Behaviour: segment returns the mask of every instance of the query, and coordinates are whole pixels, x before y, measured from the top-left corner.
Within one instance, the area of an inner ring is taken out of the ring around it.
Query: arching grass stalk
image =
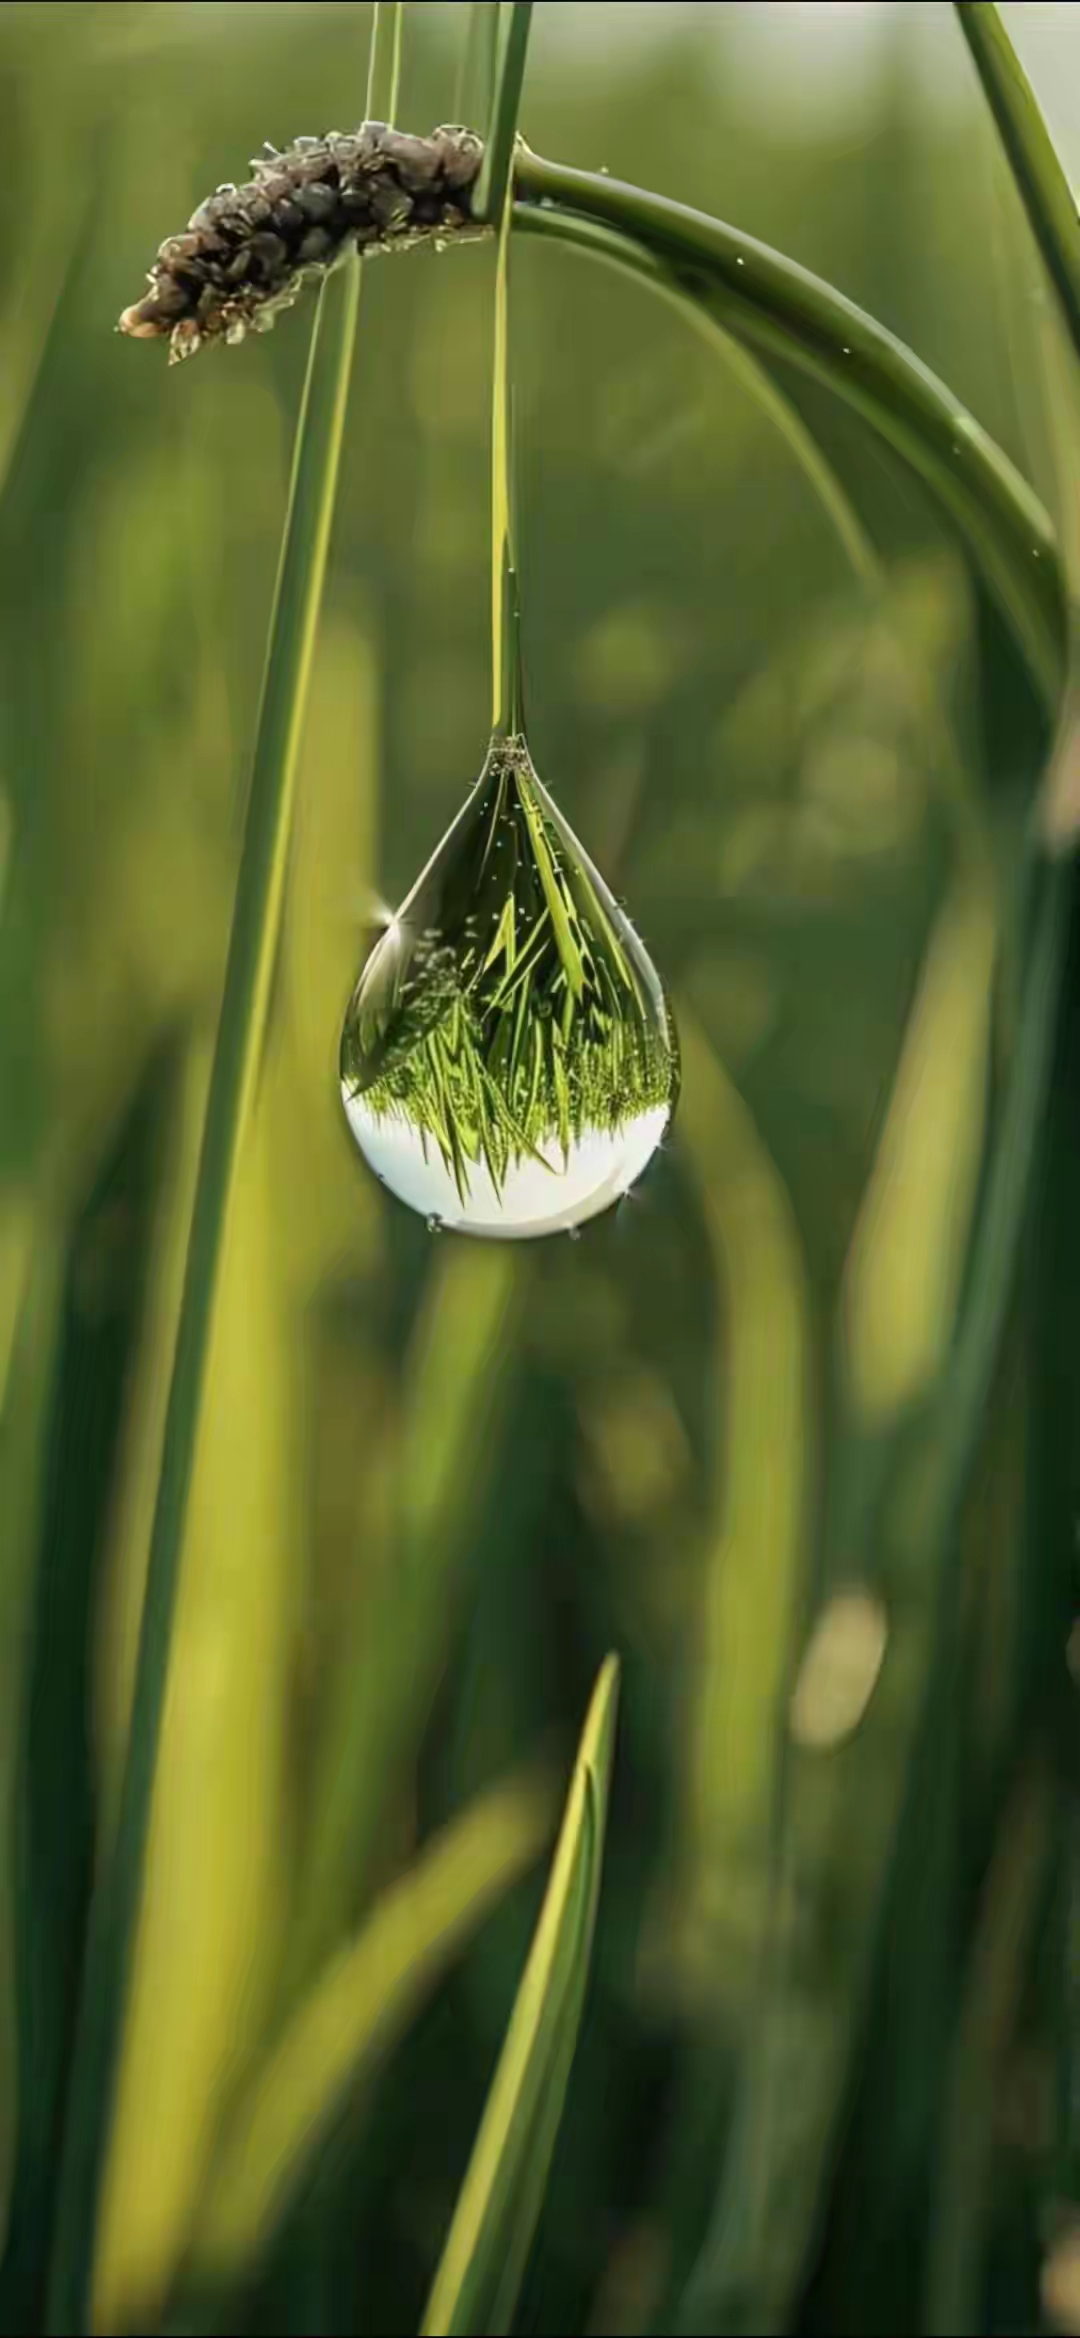
[[[607,177],[555,165],[525,150],[515,160],[515,228],[575,244],[709,316],[763,359],[780,358],[842,397],[907,462],[957,531],[1008,622],[1048,712],[1055,712],[1064,677],[1064,608],[1056,542],[1051,522],[1033,490],[948,388],[885,328],[831,287],[782,255],[709,216]]]
[[[519,148],[514,156],[514,228],[575,244],[664,292],[695,319],[705,315],[763,361],[783,360],[835,392],[903,458],[956,530],[1012,631],[1049,714],[1056,713],[1064,676],[1065,624],[1061,573],[1053,527],[1033,490],[959,401],[901,342],[832,287],[765,245],[708,216],[603,175],[564,168]],[[324,258],[310,262],[291,247],[273,280],[224,284],[217,258],[219,228],[241,247],[265,198],[266,179],[207,202],[208,223],[185,254],[180,283],[172,238],[155,261],[150,293],[123,313],[122,328],[141,337],[170,337],[176,355],[226,336],[230,317],[260,330],[298,294],[304,276],[334,267],[350,234],[351,206],[377,166],[380,200],[391,207],[387,226],[367,206],[362,230],[367,250],[405,246],[434,237],[445,245],[481,230],[483,147],[470,133],[441,132],[426,141],[384,133],[362,160],[353,153],[347,205],[331,204],[337,221]],[[295,148],[276,156],[270,173],[284,191],[310,176],[310,158]],[[508,47],[493,109],[492,145],[507,139]],[[337,170],[328,148],[325,168]]]
[[[167,1414],[150,1551],[130,1733],[115,1846],[92,1906],[79,2024],[68,2099],[47,2316],[51,2333],[86,2330],[96,2218],[139,1906],[190,1485],[199,1430],[214,1309],[238,1164],[258,1082],[281,917],[298,757],[327,558],[359,304],[360,268],[356,259],[322,286],[298,425],[240,868]],[[403,6],[399,0],[375,8],[367,94],[367,116],[392,115],[396,104]]]

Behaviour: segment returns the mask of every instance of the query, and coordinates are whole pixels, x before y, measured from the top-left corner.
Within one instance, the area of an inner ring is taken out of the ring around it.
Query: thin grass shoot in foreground
[[[496,2338],[510,2328],[539,2217],[583,2012],[598,1901],[619,1685],[619,1660],[609,1655],[599,1673],[584,1727],[547,1892],[468,2170],[422,2324],[423,2338],[448,2338],[449,2333],[473,2333],[478,2338]]]

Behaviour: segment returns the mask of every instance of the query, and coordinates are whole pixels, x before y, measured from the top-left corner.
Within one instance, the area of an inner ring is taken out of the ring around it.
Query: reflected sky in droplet
[[[343,1086],[343,1100],[350,1127],[367,1162],[390,1192],[412,1209],[449,1230],[487,1238],[526,1239],[574,1230],[619,1202],[642,1174],[661,1143],[671,1116],[668,1107],[653,1107],[615,1132],[588,1130],[570,1146],[566,1160],[556,1142],[541,1147],[543,1162],[527,1157],[511,1165],[498,1189],[483,1162],[470,1167],[467,1193],[463,1198],[436,1144],[401,1117],[377,1115]]]

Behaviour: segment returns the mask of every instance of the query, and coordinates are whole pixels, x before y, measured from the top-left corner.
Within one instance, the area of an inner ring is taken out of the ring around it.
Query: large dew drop
[[[526,1238],[572,1230],[618,1201],[638,1179],[665,1135],[678,1093],[678,1057],[673,1025],[660,980],[641,942],[537,778],[522,738],[495,738],[476,788],[366,963],[345,1017],[340,1060],[343,1101],[351,1129],[368,1163],[391,1192],[430,1221],[481,1237]]]

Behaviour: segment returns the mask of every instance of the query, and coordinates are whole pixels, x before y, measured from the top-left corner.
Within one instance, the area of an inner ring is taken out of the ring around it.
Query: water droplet
[[[579,1242],[581,1238],[581,1227],[578,1225],[572,1225],[567,1229],[568,1239],[572,1242]]]
[[[742,256],[736,256],[736,265],[739,267],[745,267],[745,261]]]
[[[525,1238],[570,1231],[616,1203],[647,1166],[669,1126],[678,1090],[678,1044],[660,979],[642,943],[535,774],[523,739],[494,739],[481,778],[366,963],[347,1010],[341,1045],[341,1092],[350,1127],[370,1166],[401,1201],[449,1229],[494,1238]]]
[[[426,1225],[429,1234],[436,1234],[444,1230],[444,1221],[440,1215],[433,1213],[427,1216]],[[388,1181],[380,1174],[380,1181],[384,1184]]]

